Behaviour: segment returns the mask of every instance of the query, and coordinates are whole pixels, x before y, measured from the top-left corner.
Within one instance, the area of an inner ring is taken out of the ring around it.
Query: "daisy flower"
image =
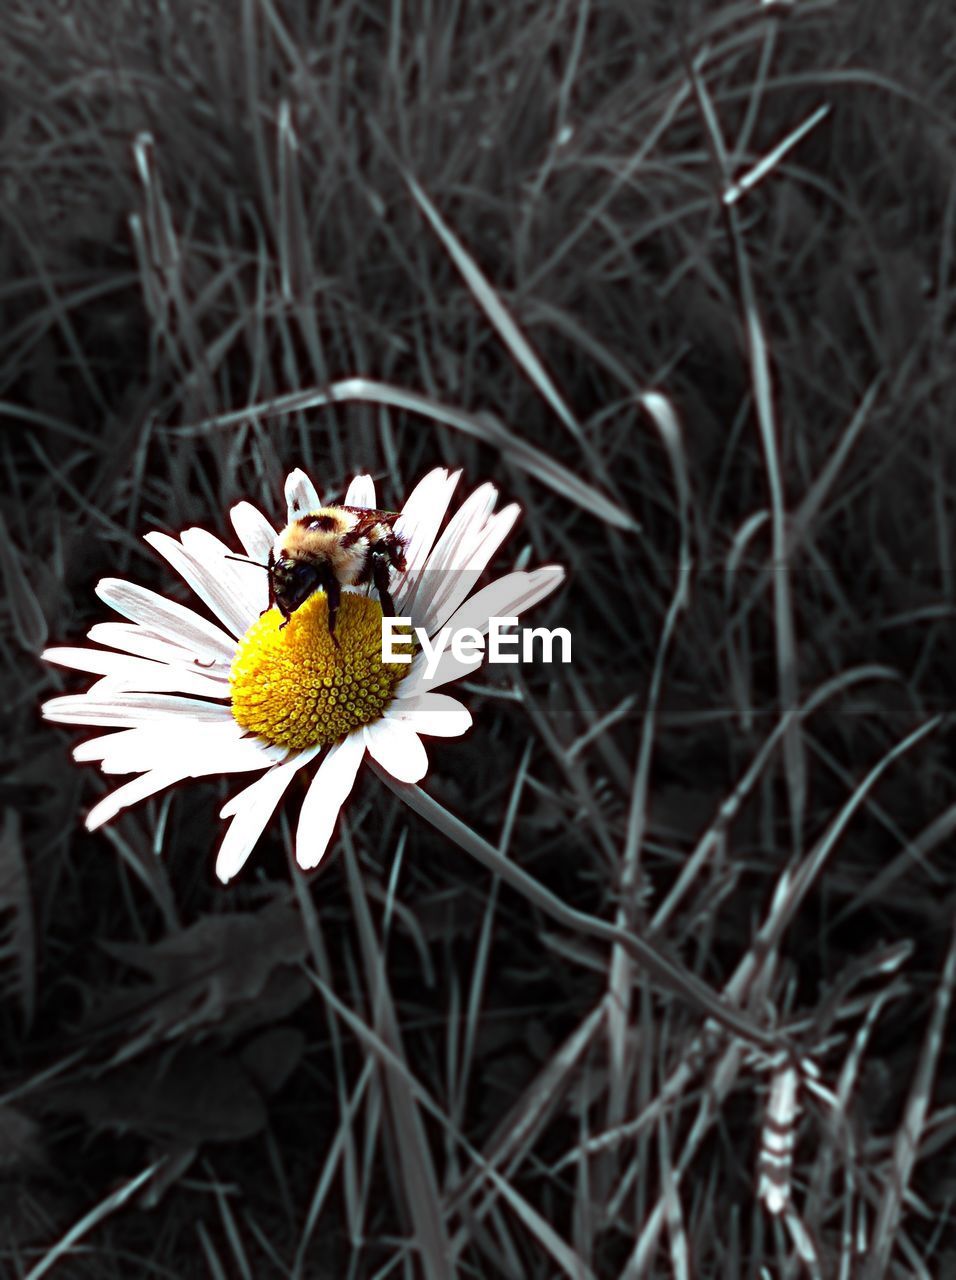
[[[229,799],[220,815],[229,822],[217,854],[216,873],[225,882],[242,868],[296,773],[319,760],[299,813],[295,842],[296,861],[307,870],[319,865],[366,750],[381,768],[403,783],[419,782],[429,764],[421,736],[454,737],[471,727],[469,711],[439,688],[476,670],[482,657],[462,663],[447,649],[430,674],[422,651],[409,662],[383,661],[381,605],[365,588],[343,588],[334,642],[329,634],[326,595],[319,590],[291,615],[286,627],[277,608],[269,609],[268,576],[262,569],[278,534],[263,514],[246,501],[230,511],[235,532],[250,563],[232,558],[237,553],[203,528],[187,529],[177,538],[153,531],[145,539],[181,576],[215,620],[129,581],[105,578],[97,586],[98,597],[125,620],[97,623],[87,634],[97,647],[61,647],[45,650],[45,660],[100,677],[86,693],[53,698],[42,707],[47,720],[108,730],[74,748],[76,761],[97,761],[105,774],[136,775],[98,802],[86,816],[87,829],[96,829],[127,807],[190,777],[261,771],[261,776]],[[476,582],[512,528],[520,511],[515,504],[495,513],[497,491],[490,483],[477,488],[457,510],[439,535],[460,475],[437,468],[422,479],[409,496],[394,527],[404,545],[406,569],[392,574],[390,589],[396,611],[433,638],[445,627],[487,630],[492,617],[515,617],[553,591],[564,578],[559,566],[512,572],[473,593]],[[307,474],[296,469],[288,476],[285,492],[289,521],[323,505]],[[377,501],[372,479],[364,475],[353,478],[343,504],[374,509]]]

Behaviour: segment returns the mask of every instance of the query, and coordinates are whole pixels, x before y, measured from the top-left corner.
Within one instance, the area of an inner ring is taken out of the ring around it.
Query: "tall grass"
[[[267,0],[12,4],[0,16],[0,552],[5,721],[0,870],[2,1272],[11,1276],[344,1277],[938,1277],[954,1269],[953,833],[954,439],[952,20],[945,5],[546,2]],[[324,870],[310,881],[293,868],[288,818],[278,816],[242,878],[223,890],[211,871],[225,781],[178,788],[90,837],[80,820],[105,783],[70,760],[71,736],[39,721],[38,702],[67,683],[36,660],[47,638],[75,642],[100,616],[92,587],[106,573],[179,593],[140,535],[199,523],[223,533],[229,505],[246,497],[279,517],[284,473],[302,465],[330,497],[367,469],[390,505],[437,462],[494,482],[525,514],[502,564],[565,562],[570,584],[534,620],[573,631],[573,666],[489,669],[467,686],[476,726],[464,740],[440,744],[421,790],[359,779]],[[774,1213],[756,1192],[771,1082],[799,1064],[793,1159]]]

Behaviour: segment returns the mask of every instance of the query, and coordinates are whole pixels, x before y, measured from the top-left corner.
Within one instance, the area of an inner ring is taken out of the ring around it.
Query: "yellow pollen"
[[[382,661],[381,605],[370,597],[343,592],[336,622],[337,649],[328,629],[328,610],[325,592],[318,591],[293,613],[284,629],[279,609],[271,608],[251,626],[240,641],[230,672],[232,715],[242,727],[273,743],[298,749],[340,741],[355,728],[379,720],[410,668],[408,663],[386,663]],[[395,628],[395,649],[413,654],[411,643],[403,646],[399,638],[408,628]]]

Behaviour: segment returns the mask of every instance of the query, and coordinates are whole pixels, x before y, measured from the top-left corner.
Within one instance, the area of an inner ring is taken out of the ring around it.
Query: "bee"
[[[395,607],[389,589],[392,570],[405,571],[404,540],[393,529],[400,513],[340,505],[329,505],[295,517],[279,535],[269,554],[267,567],[269,578],[269,608],[276,606],[284,618],[279,629],[286,627],[293,613],[318,590],[324,590],[328,599],[328,631],[337,644],[335,629],[342,587],[373,584],[377,592],[385,615],[395,616]]]

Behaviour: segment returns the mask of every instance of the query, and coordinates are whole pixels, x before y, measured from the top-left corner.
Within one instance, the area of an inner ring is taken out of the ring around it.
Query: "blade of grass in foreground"
[[[770,498],[772,526],[774,615],[779,702],[784,717],[794,710],[799,697],[798,658],[791,587],[787,516],[768,351],[741,224],[736,203],[723,200],[735,259],[747,344],[756,417],[764,458]],[[796,852],[801,847],[806,799],[806,765],[799,721],[789,718],[783,744],[786,781],[789,792],[792,845]],[[700,73],[693,66],[689,72],[694,92],[726,194],[733,187],[726,149],[715,108]]]
[[[746,800],[762,777],[770,759],[787,728],[787,717],[781,717],[758,749],[734,788],[720,804],[713,819],[699,839],[663,903],[659,906],[651,922],[652,935],[663,928],[702,871],[706,862],[717,849]],[[833,698],[860,683],[878,680],[898,681],[898,674],[888,668],[870,665],[845,672],[820,686],[794,713],[802,719],[807,718]]]
[[[778,951],[784,931],[792,924],[798,908],[828,856],[869,793],[891,765],[920,741],[940,727],[943,717],[937,716],[921,725],[876,762],[848,798],[815,846],[794,871],[791,865],[784,869],[775,887],[765,921],[757,932],[752,946],[742,958],[724,990],[734,1000],[742,1001],[751,992],[763,966]],[[678,1179],[689,1166],[697,1149],[719,1114],[720,1105],[736,1077],[740,1058],[736,1044],[727,1048],[702,1095],[697,1118],[686,1140],[681,1158],[674,1164]],[[640,1261],[653,1256],[661,1231],[666,1223],[666,1196],[661,1194],[643,1229],[632,1254],[634,1274],[640,1274]],[[688,1054],[674,1074],[688,1076]]]
[[[341,1165],[340,1186],[345,1222],[344,1227],[353,1242],[364,1237],[366,1204],[360,1188],[362,1182],[358,1150],[362,1145],[346,1117],[351,1115],[351,1099],[362,1096],[358,1086],[352,1087],[347,1060],[347,1052],[338,1018],[326,1001],[326,1014],[340,1121],[341,1155],[335,1159]],[[333,984],[332,966],[325,943],[314,899],[303,877],[293,874],[291,878],[309,946],[314,971],[330,990]],[[301,1280],[309,1243],[320,1208],[325,1170],[319,1177],[306,1220],[302,1228],[291,1280]],[[377,1125],[370,1120],[365,1137],[365,1152],[374,1152],[377,1136]],[[284,836],[290,870],[295,866],[287,820],[283,819]],[[368,1088],[373,1093],[379,1081],[376,1075]],[[326,1169],[333,1158],[331,1149],[326,1159]]]
[[[482,1149],[487,1168],[503,1169],[505,1177],[528,1155],[534,1141],[569,1091],[580,1063],[606,1017],[606,994],[597,1003],[544,1063],[535,1077],[529,1082],[497,1125]],[[477,1199],[483,1167],[463,1174],[459,1183],[451,1186],[447,1194],[449,1210],[456,1211],[464,1201]],[[476,1221],[480,1221],[491,1206],[488,1192],[485,1199],[469,1211]],[[464,1232],[461,1228],[452,1245],[459,1250],[464,1246]]]
[[[512,355],[571,434],[580,443],[584,443],[581,429],[537,355],[486,277],[442,218],[429,198],[412,176],[406,173],[404,177],[414,198],[423,212],[474,296]]]
[[[153,1176],[166,1161],[165,1157],[146,1168],[104,1199],[74,1225],[27,1275],[24,1280],[38,1280],[45,1275],[67,1254],[100,1222],[127,1203]]]
[[[714,992],[691,971],[659,950],[640,936],[568,906],[533,877],[501,854],[491,845],[417,786],[398,782],[371,760],[369,765],[383,783],[411,808],[550,917],[571,930],[625,947],[637,962],[666,990],[680,997],[706,1017],[712,1019],[734,1035],[765,1051],[792,1054],[794,1050],[785,1037],[773,1034],[757,1025],[746,1014],[721,1001]]]
[[[38,653],[44,648],[48,635],[48,626],[24,567],[25,557],[23,552],[14,546],[1,511],[0,514],[0,579],[3,583],[5,597],[8,602],[14,634],[21,648],[30,653]]]
[[[352,1030],[365,1049],[386,1069],[401,1077],[411,1098],[440,1124],[518,1216],[528,1230],[554,1259],[571,1280],[595,1280],[593,1273],[575,1251],[534,1208],[506,1178],[499,1174],[455,1127],[448,1116],[408,1067],[371,1027],[339,999],[318,973],[307,969],[306,975],[323,997],[332,1011]]]
[[[624,929],[634,917],[633,904],[639,893],[640,867],[659,702],[667,658],[677,623],[688,603],[691,571],[690,540],[690,491],[679,421],[669,401],[660,393],[646,393],[641,402],[657,428],[670,462],[677,499],[679,531],[679,555],[673,592],[658,643],[646,697],[623,851],[620,860],[618,924]],[[609,973],[609,1013],[610,1085],[607,1122],[612,1125],[622,1120],[627,1109],[631,1083],[625,1069],[633,981],[631,956],[620,944],[613,948]]]
[[[485,275],[448,225],[415,179],[406,173],[404,177],[417,203],[435,231],[478,304],[483,310],[516,363],[524,372],[584,452],[592,473],[606,479],[607,473],[603,460],[590,443],[542,362]]]
[[[361,1107],[364,1105],[368,1088],[375,1066],[375,1059],[367,1057],[353,1089],[341,1109],[338,1127],[329,1145],[310,1200],[305,1220],[301,1230],[290,1280],[302,1280],[307,1274],[308,1251],[324,1205],[333,1188],[335,1176],[344,1164],[354,1140],[352,1131]],[[343,1167],[342,1180],[344,1185],[348,1176],[348,1170]]]
[[[903,1117],[898,1128],[894,1144],[892,1173],[887,1178],[874,1229],[872,1249],[865,1280],[882,1280],[886,1272],[902,1214],[903,1203],[917,1157],[921,1136],[925,1127],[933,1084],[938,1064],[956,976],[956,925],[952,937],[937,989],[935,1002]]]
[[[475,1052],[481,1025],[481,1005],[492,945],[493,923],[496,917],[499,883],[495,878],[490,887],[485,901],[482,920],[471,968],[464,1024],[463,1042],[456,1080],[450,1083],[455,1102],[454,1113],[457,1119],[464,1115]],[[499,850],[503,857],[507,857],[519,805],[523,792],[533,748],[529,740],[515,776],[499,842]]]
[[[741,1001],[751,989],[762,964],[779,946],[783,932],[792,923],[795,912],[825,860],[872,788],[894,761],[939,727],[943,717],[934,717],[900,741],[874,765],[844,804],[816,846],[795,872],[786,868],[777,882],[764,923],[757,933],[753,946],[742,958],[724,990],[733,1000]],[[675,1177],[678,1181],[719,1114],[720,1105],[735,1081],[741,1058],[738,1046],[731,1044],[711,1074],[701,1098],[698,1114],[675,1168]],[[595,1136],[588,1150],[598,1149],[599,1144],[631,1136],[655,1118],[665,1101],[679,1093],[690,1078],[694,1053],[690,1048],[653,1105],[633,1125],[619,1126],[609,1134]],[[658,1246],[660,1233],[667,1224],[667,1195],[662,1193],[644,1224],[630,1260],[630,1274],[645,1274],[641,1271]],[[948,968],[944,969],[944,986],[947,980]]]
[[[216,1203],[222,1223],[222,1232],[230,1248],[233,1266],[230,1272],[241,1280],[254,1280],[254,1276],[242,1238],[242,1233],[231,1206],[229,1191],[217,1174],[216,1169],[211,1160],[204,1158],[203,1169],[209,1179],[210,1186],[214,1189]],[[205,1234],[205,1223],[200,1221],[197,1229]],[[208,1239],[208,1251],[214,1250],[211,1239]]]
[[[253,419],[299,413],[337,403],[364,401],[416,413],[447,425],[494,446],[507,458],[540,482],[597,518],[627,532],[636,532],[640,527],[630,514],[561,464],[515,435],[489,413],[474,414],[440,402],[420,393],[362,377],[354,377],[330,384],[326,389],[314,388],[294,392],[194,423],[166,428],[169,434],[177,436],[198,436],[214,429],[223,429],[249,422]]]
[[[33,911],[33,896],[23,850],[20,813],[11,807],[6,809],[0,829],[0,917],[4,918],[4,927],[0,935],[0,991],[7,997],[13,997],[19,1005],[24,1027],[27,1031],[31,1027],[36,1005],[36,955],[37,951]]]
[[[807,855],[797,863],[787,865],[779,878],[766,921],[758,932],[750,952],[740,963],[729,988],[735,998],[741,998],[753,972],[759,969],[767,955],[779,948],[784,934],[794,921],[798,910],[856,813],[884,773],[901,757],[923,739],[936,731],[943,723],[944,717],[938,714],[920,725],[892,748],[870,769],[838,811]]]
[[[408,1213],[414,1225],[424,1272],[432,1280],[449,1280],[455,1273],[441,1206],[437,1175],[414,1094],[408,1088],[406,1074],[391,1071],[386,1064],[383,1068],[397,1155],[402,1171],[401,1183]],[[405,1054],[399,1025],[387,980],[385,959],[381,943],[375,931],[365,895],[348,822],[343,822],[341,827],[344,858],[355,923],[364,964],[376,1031],[399,1060],[405,1063]]]

